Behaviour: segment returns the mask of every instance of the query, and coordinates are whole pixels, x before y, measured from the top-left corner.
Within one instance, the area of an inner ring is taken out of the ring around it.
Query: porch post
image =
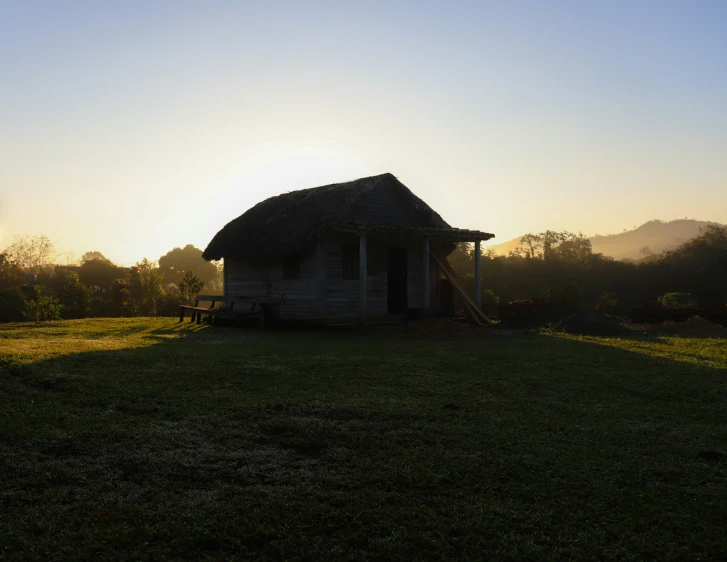
[[[363,325],[365,326],[367,313],[367,238],[365,234],[361,234],[359,238],[360,247],[359,248],[359,257],[360,261],[359,266],[360,294],[360,306]]]
[[[475,241],[474,256],[474,266],[475,288],[475,301],[479,309],[481,309],[481,289],[480,266],[480,256],[481,252],[480,245],[480,240]]]
[[[431,295],[430,286],[430,248],[429,239],[425,238],[423,242],[423,260],[424,274],[423,278],[424,286],[424,309],[430,309],[430,299]]]
[[[326,314],[326,299],[325,264],[325,250],[323,240],[321,237],[318,241],[316,248],[316,270],[317,292],[317,306],[319,318],[324,318]]]

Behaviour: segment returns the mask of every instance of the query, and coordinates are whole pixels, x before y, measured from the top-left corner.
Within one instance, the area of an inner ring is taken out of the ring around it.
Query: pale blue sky
[[[174,246],[192,243],[203,249],[218,229],[258,201],[281,192],[391,171],[454,225],[494,232],[498,243],[528,231],[567,229],[588,234],[618,232],[651,219],[693,218],[727,222],[727,1],[375,2],[64,1],[0,1],[0,249],[20,234],[47,234],[66,253],[96,249],[122,264],[159,257]]]

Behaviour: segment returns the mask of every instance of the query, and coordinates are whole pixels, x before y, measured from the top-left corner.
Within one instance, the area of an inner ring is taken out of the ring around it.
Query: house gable
[[[392,183],[381,183],[366,194],[349,209],[343,218],[347,220],[359,220],[379,223],[412,226],[433,226],[430,218],[417,209],[417,206],[410,193],[399,185]]]

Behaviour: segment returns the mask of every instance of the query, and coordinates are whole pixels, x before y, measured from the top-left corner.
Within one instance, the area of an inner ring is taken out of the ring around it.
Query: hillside
[[[605,235],[597,235],[590,238],[594,252],[620,260],[625,259],[637,260],[642,258],[641,249],[648,248],[653,254],[658,254],[698,235],[701,228],[716,223],[689,219],[680,219],[668,222],[656,220],[650,221],[635,229],[617,234]],[[507,242],[489,247],[499,255],[506,255],[519,245],[520,236]]]

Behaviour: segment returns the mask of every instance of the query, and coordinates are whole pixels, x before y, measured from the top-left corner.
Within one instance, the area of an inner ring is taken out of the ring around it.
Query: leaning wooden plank
[[[468,310],[473,317],[476,318],[478,324],[482,325],[484,323],[490,324],[491,322],[488,317],[486,317],[473,301],[466,291],[461,285],[457,284],[457,280],[450,276],[445,271],[445,274],[452,284],[455,291],[460,297],[466,310]]]
[[[460,284],[456,274],[446,260],[442,261],[439,257],[432,253],[433,258],[436,260],[445,274],[464,301],[468,303],[471,309],[486,323],[491,324],[492,322],[480,309],[471,297],[467,293],[465,289]]]
[[[463,306],[465,312],[468,318],[473,321],[480,326],[483,325],[482,321],[479,316],[474,310],[470,304],[463,296],[457,288],[453,285],[455,292],[460,296]]]
[[[483,323],[479,316],[475,311],[475,310],[465,298],[461,294],[455,287],[455,291],[459,294],[462,299],[463,306],[468,317],[472,320],[478,325],[482,326]]]
[[[442,270],[445,275],[451,282],[453,287],[462,298],[463,302],[466,302],[475,314],[483,321],[488,324],[492,324],[492,320],[484,314],[473,300],[467,293],[465,289],[461,286],[455,272],[452,269],[449,263],[445,260],[440,259],[434,252],[430,252],[432,257]]]

